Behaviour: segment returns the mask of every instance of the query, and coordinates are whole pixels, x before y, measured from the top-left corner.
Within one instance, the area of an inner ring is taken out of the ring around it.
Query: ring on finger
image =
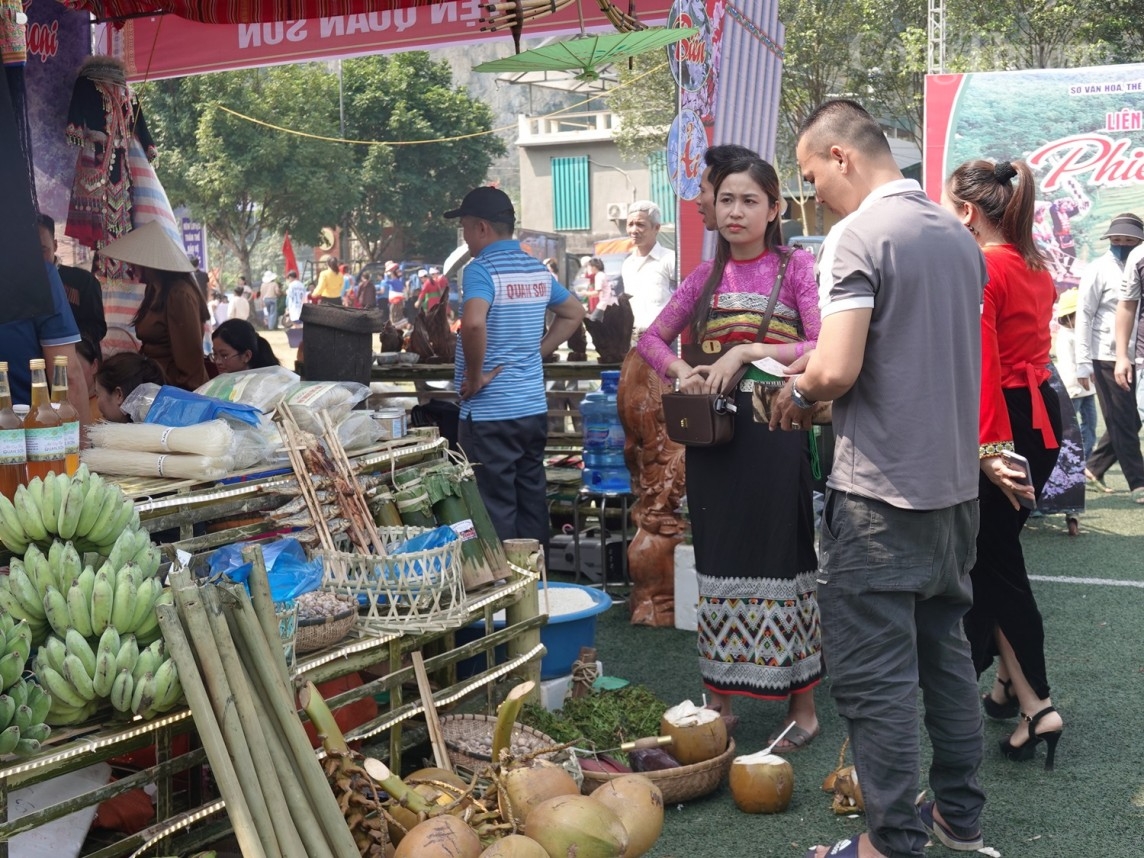
[[[791,424],[792,428],[796,429],[800,429],[802,425],[798,422],[792,422]]]

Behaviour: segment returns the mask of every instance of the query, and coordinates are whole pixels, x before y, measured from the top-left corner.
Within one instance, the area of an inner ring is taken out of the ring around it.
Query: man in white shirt
[[[299,278],[297,270],[287,271],[287,315],[291,325],[299,322],[302,308],[308,295],[308,291]]]
[[[249,300],[245,296],[245,291],[243,286],[239,285],[234,288],[234,298],[230,301],[227,316],[228,319],[236,319],[249,320],[251,309]]]
[[[635,245],[629,257],[624,260],[622,268],[623,292],[629,295],[634,318],[633,341],[649,327],[667,303],[677,284],[675,253],[657,243],[661,222],[660,209],[654,202],[644,200],[635,202],[629,206],[627,218],[627,233]]]

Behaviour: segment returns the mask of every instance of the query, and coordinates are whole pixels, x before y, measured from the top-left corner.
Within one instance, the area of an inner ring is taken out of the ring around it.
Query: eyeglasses
[[[211,360],[216,364],[222,364],[226,363],[240,356],[238,353],[219,353],[216,351],[211,354]]]

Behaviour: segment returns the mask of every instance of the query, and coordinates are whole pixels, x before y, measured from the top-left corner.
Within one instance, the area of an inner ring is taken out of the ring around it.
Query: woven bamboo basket
[[[723,753],[717,757],[706,761],[676,768],[641,773],[658,786],[662,793],[665,805],[691,800],[712,793],[727,776],[736,751],[733,738]],[[584,770],[581,792],[587,795],[606,782],[621,777],[623,773],[609,773]]]
[[[439,721],[452,762],[476,772],[491,765],[492,734],[496,721],[495,717],[478,714],[443,715]],[[549,736],[531,727],[516,722],[511,735],[511,751],[516,757],[561,744]],[[567,749],[551,754],[542,757],[565,766],[567,758],[575,758]]]
[[[299,654],[305,654],[333,646],[342,640],[353,627],[357,619],[357,613],[353,605],[347,605],[345,610],[331,617],[309,620],[298,619],[295,640],[295,651]]]

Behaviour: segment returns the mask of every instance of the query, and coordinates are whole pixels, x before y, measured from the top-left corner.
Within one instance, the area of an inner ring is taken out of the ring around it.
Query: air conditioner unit
[[[611,220],[617,220],[626,219],[627,211],[627,204],[620,202],[607,203],[607,218]]]

